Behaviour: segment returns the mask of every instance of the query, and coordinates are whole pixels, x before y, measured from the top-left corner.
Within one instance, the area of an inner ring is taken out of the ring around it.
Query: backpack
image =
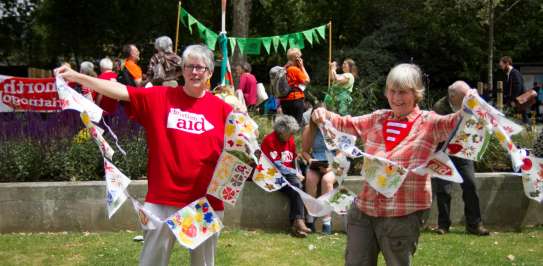
[[[272,68],[271,68],[269,73],[270,77],[271,87],[271,94],[275,96],[280,98],[282,97],[286,97],[291,91],[292,90],[288,84],[286,72],[285,68],[280,66],[276,66]]]
[[[136,82],[135,81],[129,72],[127,68],[123,68],[120,72],[117,77],[117,82],[118,82],[122,84],[135,87],[136,86]]]

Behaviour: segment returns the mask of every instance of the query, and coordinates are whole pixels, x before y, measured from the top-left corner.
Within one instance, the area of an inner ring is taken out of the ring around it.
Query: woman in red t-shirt
[[[291,116],[285,115],[277,118],[273,126],[274,131],[263,138],[261,146],[262,151],[274,164],[286,180],[291,185],[301,189],[304,176],[298,173],[294,166],[296,158],[296,146],[294,140],[293,134],[299,130],[298,122]],[[304,204],[299,194],[288,185],[279,190],[288,196],[290,205],[290,209],[289,218],[292,224],[293,235],[300,237],[305,237],[312,231],[305,226],[304,213]]]

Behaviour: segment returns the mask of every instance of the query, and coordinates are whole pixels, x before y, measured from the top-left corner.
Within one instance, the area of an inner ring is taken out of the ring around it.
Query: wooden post
[[[175,44],[175,48],[174,53],[177,53],[178,46],[179,30],[180,13],[181,9],[181,1],[178,2],[177,17],[176,31]]]
[[[482,96],[484,93],[484,91],[483,82],[477,82],[477,88],[478,94]]]
[[[329,36],[328,41],[329,39],[329,49],[328,66],[328,70],[329,68],[328,75],[328,89],[330,89],[331,84],[331,80],[330,65],[332,61],[332,21],[329,21],[328,26],[329,30],[328,34]]]
[[[501,111],[503,111],[504,106],[503,105],[503,81],[498,81],[497,84],[497,100],[496,104],[498,109]]]

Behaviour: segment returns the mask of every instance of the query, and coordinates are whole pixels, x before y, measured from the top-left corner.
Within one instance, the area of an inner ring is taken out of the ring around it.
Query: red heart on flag
[[[454,144],[449,144],[447,148],[448,148],[449,155],[450,154],[455,154],[459,152],[463,149],[463,146],[459,144],[456,144],[452,143]]]

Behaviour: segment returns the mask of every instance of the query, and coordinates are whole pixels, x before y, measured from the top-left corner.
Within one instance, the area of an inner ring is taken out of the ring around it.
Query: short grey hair
[[[112,70],[113,68],[113,63],[111,59],[107,57],[101,59],[99,63],[100,69],[103,70]]]
[[[91,62],[87,61],[83,61],[80,65],[80,72],[83,74],[96,77],[96,73],[94,69],[94,64]]]
[[[167,53],[171,53],[173,52],[172,45],[172,41],[170,37],[166,36],[160,36],[162,37],[158,37],[155,41],[155,49]]]
[[[182,59],[183,65],[184,67],[184,63],[190,58],[192,58],[201,59],[208,68],[210,72],[213,72],[214,68],[214,56],[212,51],[206,46],[199,44],[195,44],[197,45],[191,45],[187,47],[184,51],[182,55]]]
[[[448,95],[451,96],[457,95],[462,89],[467,91],[468,89],[469,91],[470,87],[465,81],[459,80],[457,81],[456,81],[448,87]]]
[[[280,133],[294,133],[298,131],[299,127],[298,123],[294,117],[287,115],[284,115],[277,117],[273,125],[273,128],[275,132]]]
[[[424,97],[424,93],[425,89],[422,80],[422,72],[420,68],[414,64],[410,64],[405,63],[394,66],[390,71],[387,77],[386,82],[386,90],[394,88],[401,90],[411,90],[415,93],[416,103],[420,102]]]

